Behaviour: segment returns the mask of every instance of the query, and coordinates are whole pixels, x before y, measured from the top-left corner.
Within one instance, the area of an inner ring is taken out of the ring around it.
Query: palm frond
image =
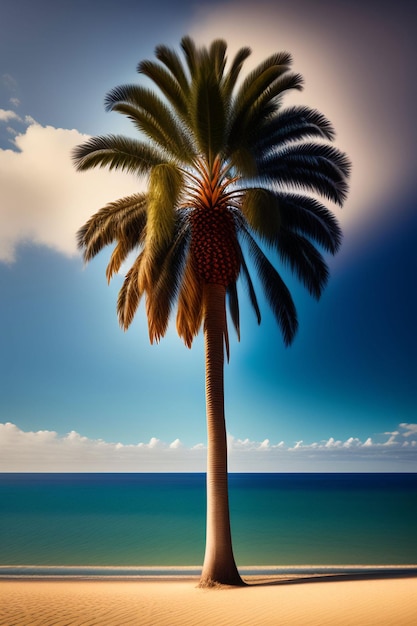
[[[241,71],[243,65],[245,61],[251,54],[251,49],[248,47],[244,47],[239,49],[234,58],[229,69],[224,78],[223,91],[225,95],[225,99],[229,101]]]
[[[297,314],[293,300],[287,287],[277,271],[267,258],[261,249],[247,230],[242,227],[241,232],[248,243],[249,252],[253,260],[261,282],[265,296],[277,321],[282,333],[285,345],[290,345],[294,339],[298,326]]]
[[[330,140],[334,140],[335,134],[333,127],[324,115],[313,109],[303,106],[296,106],[281,111],[272,117],[268,119],[258,133],[254,147],[257,153],[261,155],[272,150],[276,150],[277,146],[287,144],[291,142],[317,137]]]
[[[219,82],[209,63],[201,63],[198,68],[195,74],[192,86],[190,102],[190,117],[196,138],[199,151],[203,153],[208,163],[212,164],[216,155],[223,151],[226,122],[226,111],[222,93]]]
[[[340,247],[342,240],[342,231],[335,216],[322,204],[314,198],[301,195],[280,193],[282,194],[276,194],[282,223],[285,228],[292,231],[306,236],[316,242],[326,250],[332,254],[336,253]]]
[[[150,176],[147,209],[147,219],[144,248],[144,255],[139,274],[139,290],[148,292],[152,290],[161,265],[170,247],[175,226],[177,203],[181,189],[182,177],[180,170],[172,164],[161,164],[153,169]]]
[[[126,275],[124,282],[118,296],[117,307],[117,312],[120,325],[124,330],[127,330],[133,320],[135,314],[139,305],[140,299],[142,295],[138,285],[138,278],[140,267],[143,257],[143,252],[136,259],[132,266]]]
[[[237,99],[242,98],[249,89],[253,89],[254,85],[259,84],[255,101],[263,91],[261,87],[262,82],[258,83],[259,78],[265,79],[265,73],[270,77],[269,70],[274,69],[275,78],[278,78],[280,75],[288,70],[292,63],[292,57],[290,53],[283,51],[269,56],[252,70],[247,76],[240,87],[237,95]]]
[[[308,290],[311,295],[319,299],[323,290],[327,283],[329,274],[328,267],[319,251],[304,237],[298,234],[282,228],[278,237],[277,248],[283,262],[289,264],[292,270]]]
[[[269,243],[275,241],[278,235],[281,224],[281,219],[278,196],[273,191],[263,188],[246,188],[243,193],[243,197],[241,209],[250,227],[263,239]]]
[[[258,326],[261,322],[261,314],[258,303],[252,280],[246,263],[242,253],[241,262],[241,275],[243,274],[251,303],[257,318]]]
[[[176,324],[178,334],[183,340],[187,347],[191,348],[192,342],[194,338],[199,333],[203,318],[203,285],[195,271],[191,257],[188,256],[184,270],[178,300]]]
[[[346,155],[335,147],[324,144],[305,143],[286,146],[258,160],[258,169],[260,177],[279,185],[286,185],[297,188],[311,190],[337,203],[342,205],[346,197],[348,189],[347,181],[350,171],[350,163]]]
[[[259,169],[254,152],[249,147],[249,136],[247,136],[248,141],[243,142],[239,145],[232,146],[228,145],[226,153],[232,167],[241,174],[243,180],[246,178],[250,180],[255,179],[258,174]]]
[[[147,144],[121,136],[110,135],[108,136],[99,136],[91,138],[84,143],[76,147],[73,152],[73,159],[78,171],[84,171],[96,167],[108,167],[110,170],[117,169],[137,174],[146,174],[154,166],[166,160],[161,153]]]
[[[152,170],[149,181],[148,204],[148,214],[146,238],[147,246],[150,243],[158,248],[169,244],[174,231],[175,215],[175,211],[180,193],[182,188],[183,178],[180,170],[172,164],[166,163],[155,166]]]
[[[173,243],[167,253],[160,266],[159,273],[155,281],[147,292],[146,301],[146,309],[148,324],[149,335],[151,343],[158,342],[165,335],[168,325],[170,314],[174,303],[178,295],[190,239],[190,231],[189,226],[182,216],[178,214],[178,219],[176,225],[176,232],[173,238]]]
[[[77,233],[78,246],[83,252],[84,261],[88,262],[105,247],[118,239],[123,239],[132,249],[142,241],[143,233],[146,223],[147,194],[142,193],[129,196],[108,204],[93,215]]]
[[[120,112],[132,120],[136,127],[147,135],[153,141],[158,144],[163,151],[167,150],[173,155],[186,162],[190,162],[194,151],[194,147],[191,141],[168,107],[151,90],[135,85],[123,85],[112,90],[106,95],[105,104],[107,109]]]
[[[155,51],[156,58],[167,67],[177,82],[181,89],[182,93],[186,95],[189,91],[189,82],[185,72],[179,55],[173,50],[163,45],[158,45]]]
[[[240,340],[240,321],[239,306],[237,286],[235,281],[228,286],[227,291],[228,302],[230,315],[238,337],[238,340]]]
[[[166,151],[176,156],[175,146],[173,152],[172,147],[172,142],[169,135],[165,133],[165,130],[152,114],[145,110],[137,108],[125,103],[118,103],[113,106],[113,110],[122,113],[132,121],[137,129],[145,135],[164,152]]]
[[[106,269],[106,276],[108,284],[109,284],[112,278],[119,270],[122,264],[126,259],[130,250],[129,250],[125,240],[119,240],[116,246],[113,251]]]
[[[294,89],[301,90],[303,85],[303,80],[301,75],[288,71],[281,76],[267,89],[263,93],[247,112],[244,121],[245,126],[242,130],[247,144],[254,155],[257,155],[256,147],[260,137],[264,136],[267,132],[263,130],[272,119],[278,115],[285,92]]]
[[[160,90],[176,111],[181,119],[187,119],[188,106],[187,102],[188,98],[189,88],[179,83],[177,77],[173,77],[173,75],[162,66],[153,61],[145,60],[138,64],[137,68],[138,72],[148,77]]]
[[[251,117],[259,119],[259,113],[263,113],[263,119],[268,119],[272,114],[277,112],[283,96],[286,91],[303,89],[303,78],[301,74],[292,72],[288,70],[283,73],[267,88],[260,94],[253,107],[255,113],[250,116]]]
[[[284,74],[288,71],[291,62],[291,58],[289,54],[284,52],[273,55],[260,64],[249,74],[240,87],[236,95],[231,113],[231,123],[229,135],[229,143],[232,149],[236,149],[243,137],[244,140],[246,130],[251,127],[248,121],[251,110],[266,91]]]
[[[209,51],[209,55],[210,63],[213,68],[218,81],[218,82],[222,82],[226,61],[226,55],[227,45],[225,41],[221,39],[217,39],[212,42]]]
[[[201,51],[197,49],[195,44],[191,37],[187,36],[184,36],[181,41],[181,47],[184,53],[191,77],[194,78],[197,72],[200,58],[201,56]]]

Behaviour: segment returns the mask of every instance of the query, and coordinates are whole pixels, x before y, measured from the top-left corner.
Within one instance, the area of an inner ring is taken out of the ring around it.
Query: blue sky
[[[139,189],[144,181],[105,171],[76,174],[70,159],[71,149],[91,134],[135,132],[121,116],[105,113],[103,103],[106,92],[118,84],[140,80],[134,69],[140,59],[151,58],[159,42],[176,47],[183,34],[191,34],[197,42],[208,43],[217,36],[227,39],[231,52],[246,44],[254,50],[246,69],[269,54],[284,49],[294,54],[294,69],[305,76],[305,91],[287,98],[287,104],[301,103],[316,107],[331,120],[337,131],[337,145],[348,153],[353,163],[351,193],[343,209],[334,208],[344,231],[343,250],[330,262],[331,280],[319,304],[290,276],[286,275],[299,312],[300,329],[293,346],[287,350],[265,305],[260,328],[248,306],[242,316],[241,342],[232,339],[230,364],[226,366],[226,411],[231,471],[417,471],[417,350],[416,257],[417,231],[415,163],[416,126],[415,121],[416,87],[412,80],[416,47],[412,25],[416,21],[410,3],[348,2],[296,0],[292,2],[161,2],[149,5],[139,1],[59,3],[3,0],[0,24],[0,471],[117,470],[203,470],[206,442],[203,339],[199,336],[190,352],[185,348],[172,327],[159,345],[150,347],[143,309],[126,334],[119,329],[114,308],[123,277],[118,275],[108,288],[104,273],[109,254],[106,250],[85,269],[75,247],[75,232],[101,205]]]

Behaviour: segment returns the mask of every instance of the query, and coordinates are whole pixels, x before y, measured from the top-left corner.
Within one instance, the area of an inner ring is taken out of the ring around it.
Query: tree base
[[[220,589],[226,587],[240,587],[247,586],[247,583],[242,579],[238,573],[232,577],[220,577],[220,580],[213,579],[212,577],[201,577],[201,578],[198,584],[198,588],[209,589]]]

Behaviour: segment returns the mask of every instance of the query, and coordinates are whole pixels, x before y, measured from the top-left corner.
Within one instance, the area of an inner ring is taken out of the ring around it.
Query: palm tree
[[[98,210],[78,232],[78,242],[87,262],[109,244],[115,244],[106,272],[109,281],[132,251],[136,255],[118,296],[117,311],[121,327],[127,330],[144,295],[151,344],[160,340],[166,332],[172,310],[176,306],[176,329],[188,348],[203,325],[205,342],[207,427],[208,433],[206,550],[200,584],[242,584],[233,555],[229,517],[223,377],[225,352],[229,359],[226,305],[239,338],[239,305],[237,281],[241,276],[259,324],[262,319],[251,273],[255,271],[287,345],[293,341],[297,328],[296,310],[288,288],[264,251],[268,249],[278,253],[278,258],[293,271],[313,296],[319,298],[328,278],[328,268],[318,247],[334,255],[341,243],[341,231],[332,213],[321,203],[320,198],[342,205],[346,195],[350,161],[330,142],[334,137],[333,127],[322,114],[303,105],[282,109],[281,102],[286,91],[302,88],[302,77],[291,70],[291,57],[286,51],[270,56],[238,83],[241,69],[251,50],[242,47],[228,65],[225,42],[217,39],[208,47],[198,48],[191,38],[185,37],[180,41],[184,60],[176,51],[163,45],[156,47],[156,61],[143,60],[136,69],[156,86],[156,91],[135,83],[114,88],[105,96],[106,109],[128,116],[140,134],[138,139],[112,135],[93,137],[75,149],[74,158],[78,170],[107,166],[148,178],[147,192],[125,197]]]

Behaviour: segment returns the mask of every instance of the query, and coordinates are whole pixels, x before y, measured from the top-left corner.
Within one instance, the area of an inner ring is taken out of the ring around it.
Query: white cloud
[[[0,149],[0,262],[14,262],[17,247],[20,243],[29,242],[47,246],[66,255],[76,255],[76,231],[94,212],[109,202],[137,191],[140,185],[135,178],[124,173],[99,170],[82,173],[76,172],[71,159],[71,152],[75,146],[85,141],[88,137],[75,130],[59,129],[48,126],[44,128],[27,115],[24,122],[28,125],[24,132],[14,137],[15,150]],[[19,119],[13,112],[7,111],[3,113],[5,120]]]
[[[350,437],[343,443],[343,447],[348,448],[349,448],[360,445],[361,443],[359,439],[357,438]]]
[[[147,443],[127,444],[107,442],[101,439],[90,439],[73,431],[62,437],[53,431],[24,432],[12,423],[0,424],[0,472],[65,472],[69,471],[122,472],[147,472],[151,471],[174,472],[205,472],[206,446],[201,443],[186,448],[178,438],[169,444],[154,437]],[[235,472],[247,472],[370,471],[417,471],[417,425],[407,424],[408,429],[414,432],[414,438],[404,442],[401,437],[376,444],[368,437],[363,443],[357,438],[350,437],[344,441],[332,438],[307,444],[302,441],[295,442],[291,447],[282,441],[274,445],[267,439],[261,442],[238,439],[228,434],[229,468]]]
[[[184,447],[178,439],[169,444],[152,437],[149,442],[128,445],[119,443],[110,443],[100,439],[90,439],[72,431],[63,437],[52,431],[24,432],[15,425],[10,423],[0,424],[0,471],[25,471],[29,472],[62,471],[131,472],[164,471],[168,472],[183,471],[204,471],[205,461],[205,447],[201,445],[189,449]]]
[[[7,122],[11,120],[21,121],[21,119],[14,111],[10,110],[8,110],[0,109],[0,122]]]
[[[400,428],[404,429],[406,431],[402,433],[403,438],[404,437],[417,436],[417,424],[400,423]]]

